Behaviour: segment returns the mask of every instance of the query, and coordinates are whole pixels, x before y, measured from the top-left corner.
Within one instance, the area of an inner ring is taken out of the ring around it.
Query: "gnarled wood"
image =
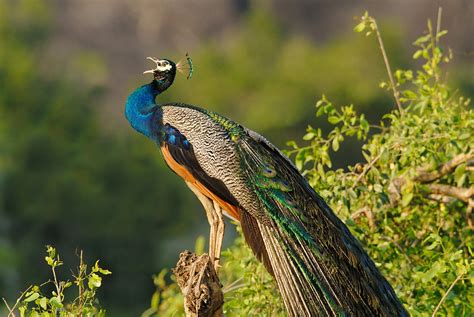
[[[179,287],[184,296],[184,304],[185,312],[187,317],[218,317],[222,316],[223,300],[222,286],[219,280],[216,272],[214,268],[214,264],[207,253],[199,256],[189,251],[185,251],[181,253],[175,269],[173,269]]]

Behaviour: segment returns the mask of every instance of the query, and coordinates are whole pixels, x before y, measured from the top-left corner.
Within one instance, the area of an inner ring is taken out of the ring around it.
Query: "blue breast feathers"
[[[189,150],[191,146],[190,142],[189,142],[183,134],[181,134],[179,130],[168,124],[164,124],[164,142],[170,145],[180,147]]]

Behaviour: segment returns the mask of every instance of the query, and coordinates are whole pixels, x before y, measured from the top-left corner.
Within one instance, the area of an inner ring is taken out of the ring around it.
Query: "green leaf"
[[[30,312],[29,317],[39,317],[39,315],[37,311],[34,310]]]
[[[53,266],[54,262],[54,261],[51,257],[47,256],[46,255],[45,260],[49,266]]]
[[[59,297],[55,296],[49,299],[49,303],[56,308],[61,308],[63,307],[63,303],[61,301]]]
[[[35,292],[33,293],[23,300],[26,302],[30,302],[34,301],[39,298],[40,294],[39,296],[39,293]]]
[[[431,34],[427,34],[427,35],[420,37],[414,42],[415,45],[419,45],[426,42],[430,40],[431,36]]]
[[[402,206],[405,207],[410,203],[413,198],[413,193],[411,192],[404,194],[402,200]]]
[[[48,299],[46,297],[42,297],[39,301],[39,304],[42,309],[46,310],[47,308]]]
[[[415,100],[417,97],[417,96],[413,91],[409,90],[405,90],[402,92],[403,94],[406,98]]]
[[[337,152],[339,149],[339,142],[338,138],[334,138],[332,142],[332,148],[334,152]]]
[[[98,274],[94,273],[93,273],[89,276],[88,281],[88,285],[89,289],[93,289],[98,288],[101,286],[102,279]]]
[[[206,240],[204,236],[203,235],[199,235],[195,242],[195,253],[198,255],[200,255],[204,253],[205,246],[205,242]]]
[[[20,311],[20,317],[24,317],[27,309],[27,306],[21,306],[17,309]]]
[[[374,191],[380,193],[383,191],[383,186],[379,184],[375,184],[374,187]]]
[[[307,133],[303,136],[303,140],[307,140],[306,141],[313,139],[315,135],[313,132],[309,132]]]
[[[364,21],[362,21],[362,22],[355,26],[354,29],[355,32],[359,32],[359,33],[363,31],[364,31],[364,30],[366,26],[366,22]]]
[[[412,58],[415,59],[417,59],[422,55],[423,51],[424,50],[418,50],[413,54]]]
[[[334,125],[340,122],[342,120],[339,117],[335,116],[330,116],[329,115],[328,120],[329,123]]]
[[[155,292],[152,296],[151,303],[151,308],[153,308],[157,310],[159,307],[160,299],[161,297],[159,292]]]
[[[440,31],[437,35],[438,39],[439,38],[447,34],[449,32],[447,30],[444,30]]]
[[[104,275],[108,275],[112,274],[112,272],[106,269],[100,268],[99,267],[99,272]]]
[[[324,95],[323,95],[322,99],[321,99],[317,101],[315,106],[317,107],[315,108],[318,108],[322,106],[323,104],[327,102]]]

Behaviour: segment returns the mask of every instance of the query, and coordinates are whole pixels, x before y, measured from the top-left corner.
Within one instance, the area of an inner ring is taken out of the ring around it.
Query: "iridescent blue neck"
[[[154,81],[151,83],[140,87],[133,92],[127,99],[125,109],[125,115],[131,126],[137,131],[150,138],[153,138],[152,127],[151,129],[153,115],[157,107],[155,100],[156,96],[161,92],[157,88]]]

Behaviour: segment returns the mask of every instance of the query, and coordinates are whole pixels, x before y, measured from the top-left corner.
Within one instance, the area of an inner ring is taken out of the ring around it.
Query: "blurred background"
[[[179,75],[172,88],[159,98],[159,102],[176,101],[194,104],[219,112],[263,134],[282,149],[289,139],[300,139],[307,125],[326,126],[314,116],[314,103],[324,94],[339,105],[352,103],[373,122],[394,105],[389,93],[377,87],[387,76],[375,38],[354,33],[355,18],[368,10],[378,20],[393,69],[413,67],[411,42],[425,31],[427,18],[435,20],[438,6],[443,6],[443,27],[449,30],[444,46],[453,50],[454,60],[446,70],[449,81],[461,88],[460,95],[474,97],[474,2],[470,0],[337,1],[283,0],[268,1],[168,0],[0,0],[0,296],[13,301],[30,283],[40,283],[50,276],[44,261],[45,244],[55,245],[66,263],[61,272],[68,276],[77,263],[76,252],[82,248],[89,263],[101,258],[102,266],[111,270],[113,275],[106,277],[98,297],[111,316],[137,316],[148,307],[153,288],[152,275],[175,264],[180,251],[193,248],[196,237],[209,234],[206,219],[200,205],[183,183],[166,168],[155,145],[130,129],[123,115],[124,103],[130,91],[152,79],[141,74],[152,66],[145,56],[165,57],[178,61],[189,51],[196,67],[191,81]],[[358,146],[355,142],[343,148],[337,159],[338,168],[359,161]],[[227,226],[227,244],[235,235],[235,228]]]

